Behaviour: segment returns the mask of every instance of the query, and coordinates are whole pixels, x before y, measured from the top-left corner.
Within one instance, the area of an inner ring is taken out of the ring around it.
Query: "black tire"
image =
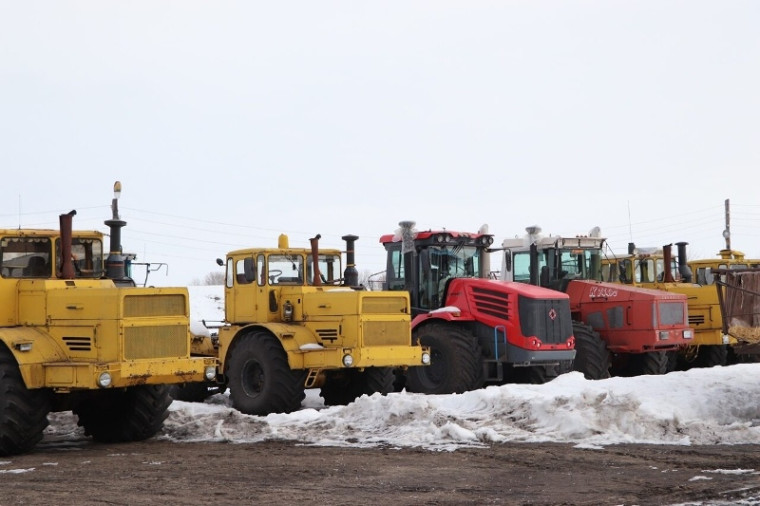
[[[475,337],[456,325],[443,323],[433,323],[417,329],[413,332],[413,343],[430,347],[431,357],[431,365],[409,367],[407,371],[406,389],[410,392],[433,394],[461,393],[482,387],[484,382],[481,347]]]
[[[12,354],[0,344],[0,456],[7,456],[21,454],[29,451],[42,439],[44,430],[48,423],[47,416],[51,409],[51,395],[48,390],[38,389],[27,389],[20,373],[18,365]]]
[[[573,361],[570,360],[560,361],[559,365],[545,366],[533,366],[529,367],[528,381],[532,384],[543,384],[553,380],[560,375],[573,371]]]
[[[589,326],[578,322],[573,322],[573,331],[575,339],[575,344],[576,356],[573,365],[573,369],[583,373],[585,378],[592,380],[605,379],[610,377],[610,355],[605,343],[601,338],[598,333]]]
[[[385,395],[394,391],[394,382],[395,376],[391,368],[381,368],[371,367],[361,371],[354,369],[348,369],[329,372],[320,393],[326,405],[346,405],[362,395],[371,395],[377,392]]]
[[[221,388],[217,384],[206,382],[196,382],[191,383],[171,385],[169,391],[173,400],[188,402],[202,402],[209,397],[213,395],[221,392]]]
[[[273,335],[265,332],[253,332],[238,337],[228,355],[226,372],[233,407],[246,414],[263,416],[272,413],[287,413],[299,409],[305,396],[304,385],[306,371],[290,369],[286,353],[281,344]]]
[[[95,441],[106,443],[141,441],[152,437],[160,431],[168,414],[168,408],[172,401],[168,385],[142,385],[116,390],[109,390],[97,392],[83,400],[74,407],[73,411],[78,417],[78,425],[83,427],[87,436],[91,436]]]
[[[697,357],[695,361],[695,366],[700,367],[708,367],[723,366],[727,364],[728,354],[728,345],[703,345],[698,348]]]
[[[666,352],[645,352],[647,353],[631,354],[629,357],[628,363],[623,375],[628,376],[651,375],[660,375],[668,373],[668,357]]]

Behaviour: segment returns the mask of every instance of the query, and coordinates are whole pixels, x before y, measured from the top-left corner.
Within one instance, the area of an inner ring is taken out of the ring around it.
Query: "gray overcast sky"
[[[760,1],[472,1],[388,2],[0,1],[0,165],[2,172],[0,227],[57,226],[58,215],[76,208],[75,228],[106,230],[113,181],[122,180],[123,246],[144,261],[169,263],[169,275],[151,275],[154,284],[187,284],[216,269],[214,260],[234,248],[275,244],[279,232],[289,233],[294,246],[307,246],[309,237],[321,232],[324,246],[342,247],[341,234],[356,233],[358,270],[382,270],[384,254],[378,236],[395,231],[400,220],[414,219],[419,227],[474,231],[485,222],[498,240],[523,234],[524,226],[537,224],[552,234],[582,234],[598,224],[616,251],[623,252],[632,238],[641,247],[688,240],[691,257],[710,257],[723,247],[724,199],[731,199],[732,246],[760,258]]]

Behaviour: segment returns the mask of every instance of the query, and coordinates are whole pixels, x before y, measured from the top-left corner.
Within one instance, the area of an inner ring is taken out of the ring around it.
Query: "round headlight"
[[[423,352],[421,358],[422,363],[425,365],[429,365],[431,361],[430,354],[427,352]]]
[[[205,378],[209,381],[211,381],[215,380],[216,376],[216,367],[214,366],[208,366],[205,368],[205,372],[204,374]]]
[[[353,357],[349,354],[343,355],[342,362],[345,367],[351,367],[353,364]]]
[[[104,388],[111,386],[112,380],[111,374],[109,372],[105,371],[106,372],[103,372],[98,376],[97,383],[99,387]]]

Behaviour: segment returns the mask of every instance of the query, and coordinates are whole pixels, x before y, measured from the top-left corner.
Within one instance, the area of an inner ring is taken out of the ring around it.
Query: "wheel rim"
[[[256,361],[248,361],[242,369],[241,382],[244,392],[250,397],[254,397],[260,395],[264,388],[265,384],[265,378],[264,371],[260,364]]]
[[[448,363],[444,354],[432,347],[431,352],[431,364],[421,368],[425,379],[432,385],[440,385],[450,373]]]

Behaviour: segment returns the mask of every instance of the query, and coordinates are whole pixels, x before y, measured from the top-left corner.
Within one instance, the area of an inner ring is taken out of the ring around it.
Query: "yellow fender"
[[[13,327],[0,329],[0,339],[12,353],[18,364],[22,376],[27,388],[37,388],[45,386],[45,380],[43,364],[53,362],[68,362],[68,356],[56,341],[48,334],[36,328],[30,327]]]

